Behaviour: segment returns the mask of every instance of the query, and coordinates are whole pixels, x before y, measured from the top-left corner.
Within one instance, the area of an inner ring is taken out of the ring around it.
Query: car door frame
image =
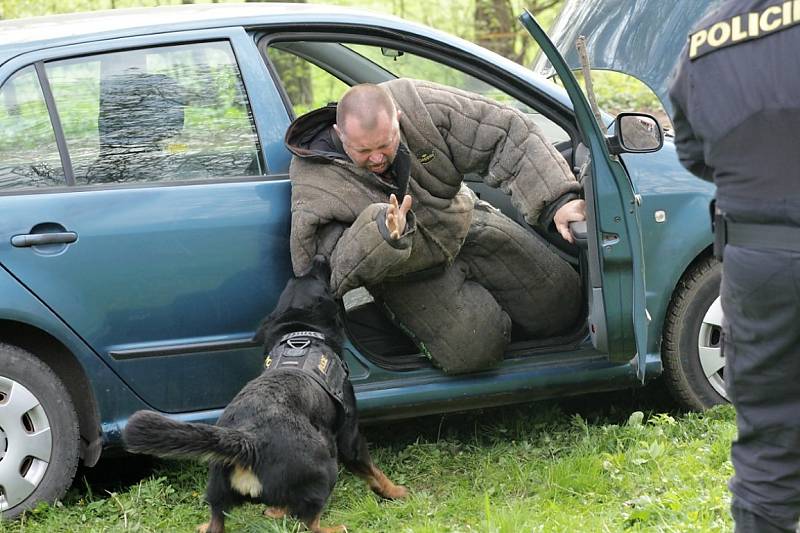
[[[647,329],[649,319],[645,304],[645,279],[643,249],[638,209],[640,201],[633,184],[618,158],[609,153],[607,136],[602,132],[589,104],[572,72],[555,46],[530,12],[525,10],[520,17],[521,23],[532,36],[552,64],[570,98],[578,127],[591,154],[593,178],[587,196],[587,202],[593,202],[594,211],[601,216],[588,218],[590,251],[589,260],[597,263],[589,268],[596,268],[600,278],[600,290],[593,297],[593,303],[602,301],[606,318],[616,307],[622,315],[619,328],[608,329],[608,347],[610,360],[624,359],[634,353],[632,361],[641,382],[646,379]],[[615,289],[613,294],[608,280],[613,272]],[[592,292],[598,291],[593,285]]]
[[[283,168],[287,166],[288,157],[283,146],[283,132],[289,124],[289,116],[276,112],[276,106],[269,106],[270,101],[280,100],[281,96],[263,65],[252,38],[242,26],[231,26],[219,28],[179,31],[157,34],[128,36],[77,43],[27,52],[14,57],[0,65],[0,86],[17,71],[28,66],[76,57],[82,57],[131,49],[150,48],[180,44],[189,44],[225,40],[229,42],[237,63],[252,111],[256,130],[267,172],[273,168]],[[57,124],[53,122],[55,136],[60,149],[65,142],[63,132],[56,128]],[[44,192],[52,191],[57,188],[47,188]],[[24,191],[26,195],[32,192]]]
[[[274,42],[287,40],[296,41],[310,40],[326,42],[350,42],[375,46],[391,44],[396,48],[433,60],[462,71],[495,87],[529,105],[535,100],[537,110],[564,129],[570,135],[574,145],[581,141],[594,150],[604,150],[602,157],[606,159],[606,175],[614,176],[612,182],[623,184],[620,197],[628,195],[633,199],[632,185],[622,166],[611,160],[599,129],[589,135],[601,135],[591,147],[581,129],[581,123],[573,108],[567,107],[534,85],[490,63],[476,60],[483,59],[466,50],[454,55],[454,49],[445,48],[446,43],[434,40],[410,39],[399,39],[397,33],[375,28],[356,34],[354,28],[348,26],[310,29],[287,24],[264,32],[257,44],[263,58],[267,46]],[[631,300],[631,291],[623,278],[630,277],[632,252],[620,253],[628,240],[621,234],[623,229],[627,231],[627,218],[621,206],[611,212],[612,202],[603,198],[603,222],[589,221],[589,260],[594,262],[593,268],[589,269],[595,279],[589,295],[593,320],[591,325],[594,347],[606,355],[611,362],[627,362],[632,360],[642,379],[645,366],[638,364],[631,307],[625,300]],[[633,248],[642,248],[638,224],[634,222],[635,234]],[[614,269],[618,276],[603,276],[604,265]],[[606,298],[603,293],[604,281],[608,287],[607,294],[615,296]],[[597,228],[612,227],[614,231],[601,231]],[[593,199],[593,208],[597,209],[598,199]],[[594,192],[589,186],[588,195],[593,198]],[[291,110],[291,105],[287,102],[287,109]],[[641,254],[637,257],[641,265]],[[625,218],[626,224],[619,224]]]
[[[46,86],[47,81],[43,66],[50,62],[134,49],[153,49],[166,46],[210,42],[227,42],[234,56],[252,113],[252,117],[259,145],[259,156],[264,162],[264,175],[172,182],[146,182],[100,185],[72,185],[65,181],[64,185],[37,189],[28,188],[1,192],[5,196],[29,196],[58,193],[73,193],[87,190],[122,189],[170,187],[233,182],[288,182],[286,171],[274,173],[272,169],[286,169],[289,158],[283,143],[283,134],[289,123],[289,116],[273,102],[280,102],[281,98],[273,81],[264,67],[250,34],[242,26],[228,26],[219,28],[178,31],[146,35],[120,36],[30,51],[11,58],[0,66],[0,85],[4,84],[19,70],[32,67],[36,69],[62,162],[70,159],[63,130],[60,126],[52,94]],[[251,349],[255,346],[249,336],[241,339],[228,339],[209,348],[216,350],[229,349]],[[111,369],[118,357],[111,353],[100,353],[84,339],[81,339],[87,350],[92,352]],[[198,346],[176,346],[174,352],[179,355]],[[69,327],[68,319],[59,317]]]

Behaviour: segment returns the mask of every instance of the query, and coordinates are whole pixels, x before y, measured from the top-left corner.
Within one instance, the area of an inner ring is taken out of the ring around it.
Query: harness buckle
[[[311,339],[287,339],[286,344],[291,348],[297,350],[301,350],[307,348],[311,343]]]

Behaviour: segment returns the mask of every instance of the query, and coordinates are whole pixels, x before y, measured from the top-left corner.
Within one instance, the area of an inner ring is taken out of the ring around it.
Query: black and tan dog
[[[271,506],[264,514],[278,518],[287,513],[302,520],[312,532],[346,531],[344,526],[320,527],[320,516],[336,482],[338,457],[346,468],[363,478],[374,492],[386,498],[394,499],[406,496],[406,489],[391,482],[372,462],[365,440],[359,431],[353,389],[340,356],[344,334],[339,315],[339,308],[328,287],[329,271],[324,259],[317,258],[309,274],[289,281],[275,309],[263,322],[258,335],[268,350],[264,372],[245,386],[224,410],[216,425],[177,422],[151,411],[138,411],[129,420],[122,436],[129,451],[165,457],[192,458],[210,461],[206,496],[211,512],[210,521],[198,528],[202,533],[224,532],[224,512],[234,505],[247,501],[261,502]]]

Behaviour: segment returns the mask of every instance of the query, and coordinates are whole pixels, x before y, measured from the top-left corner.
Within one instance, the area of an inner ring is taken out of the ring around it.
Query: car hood
[[[577,36],[585,35],[591,68],[618,71],[635,77],[650,87],[659,98],[667,111],[671,113],[671,106],[667,97],[669,77],[693,26],[722,1],[719,0],[597,0],[590,2],[584,0],[567,0],[548,34],[571,68],[576,70],[580,68],[580,62],[575,46]],[[554,71],[544,55],[540,53],[535,62],[534,71],[546,77],[552,76]]]

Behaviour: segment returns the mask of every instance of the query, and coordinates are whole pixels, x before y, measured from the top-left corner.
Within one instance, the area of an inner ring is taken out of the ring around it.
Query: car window
[[[296,116],[338,100],[341,95],[347,90],[348,85],[319,67],[294,54],[284,50],[273,47],[268,47],[268,55],[270,60],[283,84],[284,89]]]
[[[368,58],[397,77],[406,77],[431,81],[482,95],[520,110],[532,117],[537,124],[541,127],[546,137],[554,144],[570,140],[568,133],[554,122],[524,103],[491,85],[468,74],[448,66],[412,53],[365,45],[347,44],[349,48]]]
[[[46,69],[71,159],[77,185],[184,180],[261,175],[264,169],[259,156],[258,140],[251,111],[233,52],[226,41],[116,52],[47,63]]]
[[[384,79],[403,77],[426,80],[480,94],[518,109],[530,115],[542,129],[546,137],[554,144],[570,140],[569,134],[561,127],[524,103],[491,85],[457,69],[412,53],[372,45],[346,44],[340,54],[352,51],[367,59],[384,74]],[[328,71],[319,67],[285,49],[268,48],[268,54],[280,77],[295,113],[299,115],[308,110],[320,107],[331,101],[337,101],[348,86],[333,73],[339,73],[342,68],[336,61],[347,61],[341,58],[332,57],[330,46],[322,47],[327,43],[316,43],[320,49],[320,54],[315,60],[322,64],[329,63]],[[293,45],[308,55],[313,54],[315,42],[298,42]],[[373,70],[372,78],[376,77]]]
[[[66,184],[65,177],[56,143],[55,136],[40,85],[34,67],[30,66],[14,74],[0,89],[0,190],[62,186]]]

